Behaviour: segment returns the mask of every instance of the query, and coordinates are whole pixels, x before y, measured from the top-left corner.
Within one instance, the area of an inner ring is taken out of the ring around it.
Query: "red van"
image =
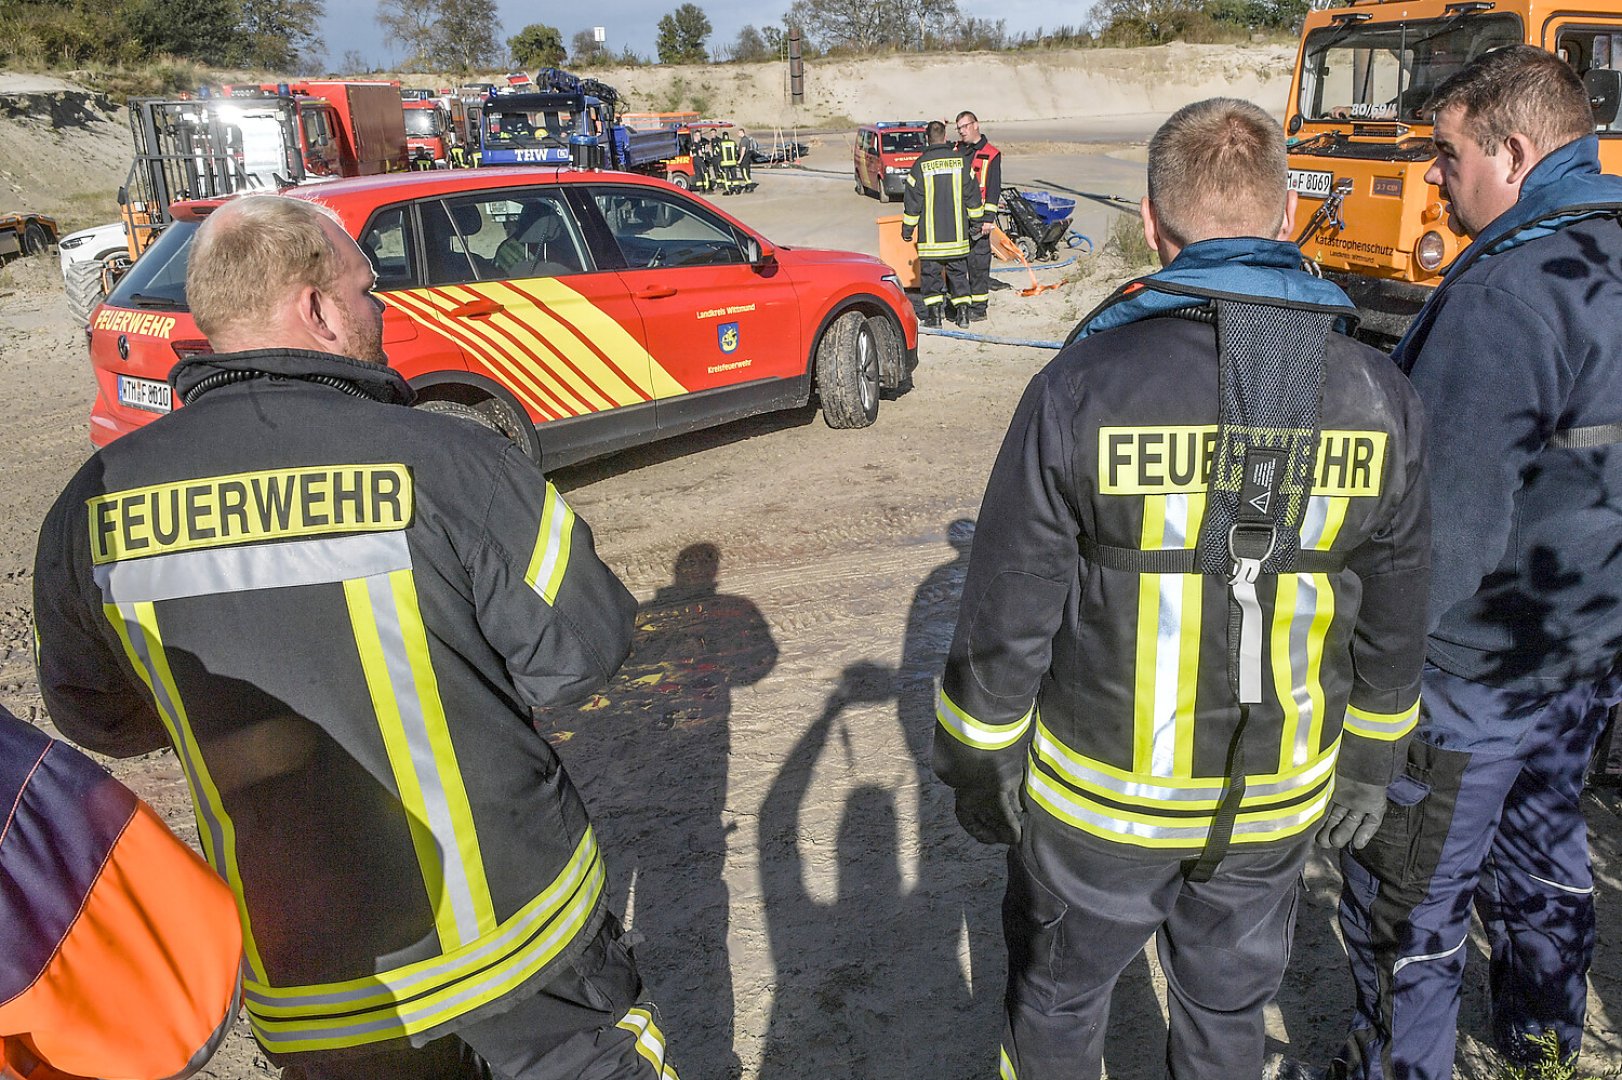
[[[854,155],[854,175],[856,191],[882,200],[899,201],[903,196],[906,177],[914,163],[926,147],[926,132],[928,121],[887,121],[865,125],[857,131]]]

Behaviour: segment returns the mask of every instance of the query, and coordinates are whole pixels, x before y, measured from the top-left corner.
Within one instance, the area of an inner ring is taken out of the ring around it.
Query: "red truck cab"
[[[408,153],[414,168],[440,168],[448,166],[449,132],[445,106],[435,98],[402,101]]]
[[[378,81],[311,81],[287,83],[233,84],[223,88],[229,96],[240,98],[288,93],[298,102],[300,137],[307,172],[313,177],[364,176],[409,169],[404,113],[397,83]]]

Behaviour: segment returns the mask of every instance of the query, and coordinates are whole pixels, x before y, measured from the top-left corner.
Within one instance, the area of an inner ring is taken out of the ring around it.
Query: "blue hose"
[[[1056,350],[1062,349],[1065,343],[1057,341],[1042,341],[1019,339],[972,333],[965,331],[919,326],[919,335],[931,335],[976,342]]]

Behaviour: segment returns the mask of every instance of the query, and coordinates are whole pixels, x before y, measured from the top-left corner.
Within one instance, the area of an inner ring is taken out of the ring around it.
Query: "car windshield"
[[[428,109],[405,109],[404,113],[406,130],[409,135],[426,136],[438,136],[441,132],[441,128],[439,114],[436,110]]]
[[[1410,123],[1427,121],[1421,110],[1439,84],[1477,56],[1524,40],[1518,18],[1508,15],[1470,15],[1436,20],[1348,24],[1317,29],[1306,38],[1298,109],[1307,120],[1396,120]]]
[[[925,147],[925,137],[923,132],[917,131],[885,132],[882,137],[882,151],[887,152],[911,152],[922,151]]]
[[[108,298],[108,304],[115,307],[180,310],[186,309],[185,280],[190,246],[200,222],[178,220],[165,227],[154,242],[119,281]]]

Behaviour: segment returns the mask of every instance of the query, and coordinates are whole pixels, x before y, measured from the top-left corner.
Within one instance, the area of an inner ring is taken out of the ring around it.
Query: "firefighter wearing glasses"
[[[990,290],[991,234],[995,226],[996,208],[1000,205],[1001,183],[1001,153],[981,131],[976,115],[970,111],[963,111],[957,115],[958,150],[965,155],[980,190],[985,214],[978,228],[971,230],[971,245],[968,261],[971,320],[978,321],[987,317]]]
[[[954,322],[963,327],[969,326],[971,301],[968,268],[972,232],[977,231],[984,212],[979,186],[964,157],[946,139],[946,127],[941,121],[933,121],[926,127],[927,148],[913,164],[905,186],[902,239],[910,243],[918,232],[917,250],[920,257],[921,291],[925,308],[923,324],[935,327],[942,326],[944,306],[950,301]]]
[[[1385,356],[1343,335],[1356,311],[1340,290],[1305,272],[1290,236],[1296,197],[1287,191],[1283,131],[1259,107],[1216,98],[1180,109],[1150,142],[1144,233],[1166,268],[1127,285],[1090,316],[1024,394],[986,488],[954,638],[937,701],[935,769],[956,791],[958,819],[977,840],[1011,845],[1004,922],[1010,967],[1000,1075],[1007,1080],[1099,1077],[1110,993],[1119,973],[1156,936],[1170,999],[1166,1061],[1175,1080],[1262,1075],[1265,1006],[1282,980],[1294,918],[1297,881],[1314,831],[1329,846],[1367,843],[1385,810],[1384,792],[1416,720],[1430,543],[1418,400]]]

